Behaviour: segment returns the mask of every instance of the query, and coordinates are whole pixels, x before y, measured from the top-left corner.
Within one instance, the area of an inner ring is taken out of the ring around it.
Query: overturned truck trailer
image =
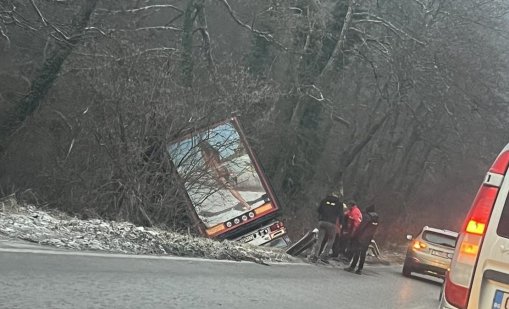
[[[206,127],[185,135],[174,141],[168,146],[168,151],[182,186],[185,190],[189,208],[196,226],[201,234],[211,238],[236,240],[257,245],[271,245],[286,246],[289,240],[283,222],[276,220],[280,213],[280,208],[271,186],[260,164],[245,137],[237,117],[233,117],[226,120]]]

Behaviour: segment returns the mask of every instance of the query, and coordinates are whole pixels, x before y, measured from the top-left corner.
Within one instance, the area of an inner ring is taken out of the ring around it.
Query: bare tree
[[[56,39],[57,46],[52,52],[48,54],[42,66],[31,82],[31,86],[28,94],[23,97],[8,114],[0,127],[2,128],[0,135],[0,153],[7,147],[12,134],[22,126],[24,121],[38,108],[48,91],[57,77],[63,63],[72,51],[73,47],[81,38],[86,30],[91,15],[97,3],[97,0],[88,1],[80,7],[79,11],[73,18],[71,25],[71,31],[67,34],[47,20],[37,6],[35,0],[31,0],[31,4],[39,17],[43,25],[51,27],[54,31],[51,36]],[[18,22],[17,18],[13,17],[14,22]]]

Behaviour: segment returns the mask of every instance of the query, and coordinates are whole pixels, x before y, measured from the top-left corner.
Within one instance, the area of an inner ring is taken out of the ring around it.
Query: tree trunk
[[[184,15],[183,27],[182,40],[182,63],[181,61],[182,79],[183,85],[186,87],[192,87],[193,79],[193,69],[194,65],[192,55],[193,34],[193,30],[194,22],[196,17],[195,10],[196,12],[195,0],[189,0]]]
[[[318,76],[319,81],[331,70],[337,59],[342,52],[347,38],[347,33],[352,23],[353,17],[353,8],[356,3],[356,0],[349,0],[348,3],[349,3],[348,8],[342,28],[338,42],[336,44],[331,56],[328,60],[325,66]]]

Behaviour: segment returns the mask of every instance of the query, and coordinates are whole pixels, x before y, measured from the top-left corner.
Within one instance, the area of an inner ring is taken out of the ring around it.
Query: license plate
[[[440,256],[438,257],[448,258],[448,256],[447,252],[438,251],[434,250],[432,250],[431,253],[433,255]]]
[[[255,235],[253,234],[246,236],[240,239],[240,241],[247,243],[248,242],[252,241],[255,237]]]
[[[492,309],[509,309],[509,293],[499,290],[497,290],[494,297]]]

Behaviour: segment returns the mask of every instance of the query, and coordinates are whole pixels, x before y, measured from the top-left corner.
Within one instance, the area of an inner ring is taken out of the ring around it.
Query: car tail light
[[[506,173],[508,167],[509,159],[509,151],[505,151],[507,152],[504,152],[499,155],[490,169],[490,172],[502,175]]]
[[[422,250],[420,249],[425,249],[427,246],[427,244],[419,241],[417,240],[416,240],[413,245],[413,248],[415,249]]]
[[[283,227],[283,224],[279,222],[275,223],[270,226],[270,231],[272,232],[278,230]]]
[[[499,190],[499,186],[493,186],[490,182],[485,182],[480,188],[475,198],[471,208],[465,220],[459,235],[458,240],[453,259],[451,263],[450,271],[446,274],[444,292],[446,299],[450,304],[462,309],[466,308],[476,264],[488,224]],[[502,175],[506,173],[509,162],[509,151],[501,154],[495,161],[488,174],[490,177],[490,173]]]

